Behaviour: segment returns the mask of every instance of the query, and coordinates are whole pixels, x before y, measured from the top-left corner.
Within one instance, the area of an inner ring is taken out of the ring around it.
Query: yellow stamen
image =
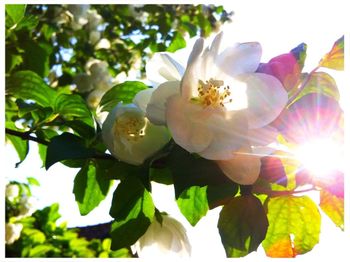
[[[135,142],[144,137],[145,133],[146,124],[146,119],[142,117],[136,115],[132,115],[126,114],[128,115],[122,115],[117,118],[115,125],[115,135],[124,137],[126,140]]]
[[[198,99],[194,99],[193,101],[197,101],[205,107],[212,106],[212,107],[216,107],[220,106],[224,107],[224,100],[231,95],[230,88],[229,86],[224,86],[224,82],[221,80],[215,80],[211,78],[205,82],[201,80],[199,80],[197,89],[199,94],[198,95]],[[232,102],[232,99],[230,99],[229,102]]]

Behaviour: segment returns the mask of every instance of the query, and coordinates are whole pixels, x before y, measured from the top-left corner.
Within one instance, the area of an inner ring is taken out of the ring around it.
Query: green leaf
[[[179,32],[175,32],[173,37],[172,38],[171,44],[168,46],[167,51],[170,52],[174,52],[179,49],[187,47],[186,46],[186,42],[183,36]]]
[[[44,233],[37,229],[32,228],[28,228],[24,227],[21,233],[21,235],[25,236],[26,237],[28,242],[32,245],[38,244],[42,244],[46,241],[46,237]]]
[[[40,184],[38,180],[33,177],[27,177],[27,179],[28,183],[32,186],[40,186]]]
[[[233,197],[236,193],[238,189],[238,186],[223,174],[221,170],[214,161],[211,161],[191,154],[179,146],[178,145],[174,145],[166,160],[173,177],[175,190],[175,195],[177,199],[183,191],[193,186],[201,186],[199,187],[207,186],[208,200],[209,207],[214,207],[223,204],[222,202]],[[219,190],[221,186],[223,190]]]
[[[85,165],[78,173],[75,178],[74,183],[73,192],[75,196],[75,199],[78,204],[79,210],[81,215],[86,215],[91,212],[94,208],[98,206],[102,200],[104,200],[108,192],[110,185],[110,180],[105,179],[105,176],[100,173],[104,171],[103,169],[99,169],[97,164],[93,161],[88,161]]]
[[[321,208],[334,223],[339,228],[344,231],[344,198],[339,197],[333,194],[326,190],[321,190],[320,195],[320,204],[319,204]]]
[[[342,36],[335,42],[330,52],[325,55],[319,62],[319,66],[337,70],[344,70],[344,36]]]
[[[16,163],[16,167],[18,167],[25,159],[29,151],[29,145],[28,140],[23,140],[22,138],[15,136],[6,134],[6,139],[8,139],[14,147],[19,157],[20,162]]]
[[[140,91],[148,88],[144,83],[136,81],[126,81],[125,83],[119,84],[115,86],[107,92],[105,94],[102,98],[100,104],[101,108],[102,106],[102,111],[111,111],[119,102],[123,102],[125,104],[132,103],[132,101],[135,95]]]
[[[78,119],[90,126],[93,126],[94,124],[91,113],[84,100],[80,95],[74,94],[60,94],[56,99],[54,105],[54,111],[60,114],[64,119],[69,120]]]
[[[19,98],[26,100],[32,100],[44,107],[48,107],[52,106],[55,99],[56,94],[55,90],[51,88],[47,85],[45,83],[40,76],[35,73],[31,71],[18,71],[12,75],[7,79],[6,86],[6,90],[9,95],[13,95],[14,97]]]
[[[263,207],[259,199],[252,195],[245,195],[243,196],[233,198],[230,202],[225,205],[220,213],[218,224],[219,233],[221,237],[221,240],[225,248],[226,254],[229,257],[242,257],[257,249],[260,244],[264,239],[268,228],[268,221]]]
[[[338,90],[336,82],[332,76],[327,73],[323,72],[315,72],[310,75],[311,76],[305,76],[310,78],[309,79],[303,90],[292,102],[289,106],[304,96],[312,93],[316,93],[324,95],[332,98],[337,100],[338,101],[340,97],[339,90]]]
[[[20,31],[19,30],[25,29],[29,31],[33,29],[38,25],[39,21],[38,17],[34,15],[30,15],[26,16],[19,22],[15,28],[16,31]]]
[[[10,17],[14,25],[21,21],[25,14],[26,6],[25,4],[15,4],[17,5],[11,4],[9,4],[5,6],[6,12]]]
[[[10,51],[6,51],[5,56],[6,54],[6,72],[8,73],[17,66],[21,64],[23,61],[23,59],[21,55],[13,54],[12,55]]]
[[[207,187],[193,186],[182,192],[177,200],[177,204],[181,212],[186,218],[192,226],[195,226],[200,219],[205,216],[208,210],[209,210],[207,196]]]
[[[46,257],[47,253],[53,250],[55,248],[52,245],[48,244],[40,244],[42,245],[38,245],[30,249],[29,253],[29,257],[33,257],[31,258],[38,257]]]
[[[114,193],[110,211],[110,215],[115,219],[112,225],[111,234],[112,240],[112,244],[111,248],[114,250],[129,246],[135,243],[140,236],[144,234],[153,219],[155,212],[155,207],[151,196],[142,183],[136,178],[130,177],[120,182]]]
[[[95,155],[95,150],[88,148],[84,145],[84,141],[79,137],[69,133],[64,133],[60,135],[53,138],[48,146],[47,151],[45,167],[47,170],[51,166],[57,162],[64,160],[77,159],[82,159],[93,158]]]
[[[165,167],[163,168],[150,168],[149,171],[149,176],[151,181],[155,181],[155,182],[167,185],[173,184],[173,181],[171,172],[169,168]]]
[[[50,206],[44,208],[44,209],[36,211],[33,215],[36,219],[38,224],[43,226],[44,228],[46,224],[55,223],[61,216],[59,213],[59,204],[57,203],[55,203]]]
[[[24,41],[21,45],[21,48],[25,50],[25,52],[23,55],[23,67],[36,73],[40,76],[45,78],[48,74],[50,69],[49,58],[50,55],[52,51],[52,47],[44,43],[39,43],[35,41],[31,40],[26,40],[28,41]]]
[[[282,196],[269,199],[267,204],[269,227],[265,240],[263,241],[263,245],[266,255],[270,257],[294,257],[297,255],[309,252],[319,241],[321,217],[316,205],[308,196]]]
[[[36,136],[41,139],[49,141],[51,141],[51,138],[57,136],[57,132],[51,129],[38,129],[36,132]],[[45,165],[47,150],[47,145],[39,144],[38,145],[38,151],[40,158],[42,161],[42,167],[46,166]]]

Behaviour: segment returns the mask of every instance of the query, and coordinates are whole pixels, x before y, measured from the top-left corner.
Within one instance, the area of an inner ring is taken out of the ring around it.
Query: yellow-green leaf
[[[202,187],[198,186],[192,186],[182,192],[177,200],[177,204],[181,212],[186,218],[192,226],[195,226],[200,219],[206,214],[209,209],[207,197],[207,186]]]
[[[269,226],[266,237],[262,244],[268,257],[294,257],[297,255],[309,252],[319,241],[321,218],[320,214],[316,205],[308,196],[291,196],[282,196],[269,199],[267,205]]]
[[[344,36],[343,36],[337,40],[334,44],[330,52],[325,55],[319,62],[319,66],[337,70],[344,70]]]
[[[328,191],[323,189],[320,193],[320,207],[334,223],[337,226],[343,230],[344,230],[344,198],[338,197],[332,194]]]
[[[332,76],[327,73],[323,72],[314,72],[310,76],[306,76],[310,78],[309,79],[303,90],[292,102],[289,106],[307,94],[316,93],[328,96],[336,100],[339,100],[340,95],[337,86],[336,82]]]

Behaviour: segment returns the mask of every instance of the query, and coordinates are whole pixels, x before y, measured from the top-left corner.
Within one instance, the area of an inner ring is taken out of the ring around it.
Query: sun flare
[[[327,175],[331,173],[335,170],[342,170],[343,149],[341,145],[335,142],[330,139],[315,139],[301,145],[296,149],[295,154],[296,158],[302,163],[303,167],[312,173],[312,175],[322,177]]]

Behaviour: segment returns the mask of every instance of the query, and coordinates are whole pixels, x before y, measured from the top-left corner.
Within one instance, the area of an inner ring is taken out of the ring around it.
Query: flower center
[[[230,88],[229,86],[224,86],[224,81],[220,80],[215,80],[211,78],[205,82],[201,80],[199,80],[198,85],[198,99],[194,100],[198,102],[205,107],[211,106],[214,107],[220,107],[218,106],[224,107],[224,104],[228,102],[232,102],[232,99],[228,97],[231,95]]]
[[[130,142],[131,141],[135,142],[143,138],[145,134],[146,124],[146,118],[135,115],[130,116],[129,114],[124,114],[117,118],[115,125],[115,135],[117,136],[121,136]]]

